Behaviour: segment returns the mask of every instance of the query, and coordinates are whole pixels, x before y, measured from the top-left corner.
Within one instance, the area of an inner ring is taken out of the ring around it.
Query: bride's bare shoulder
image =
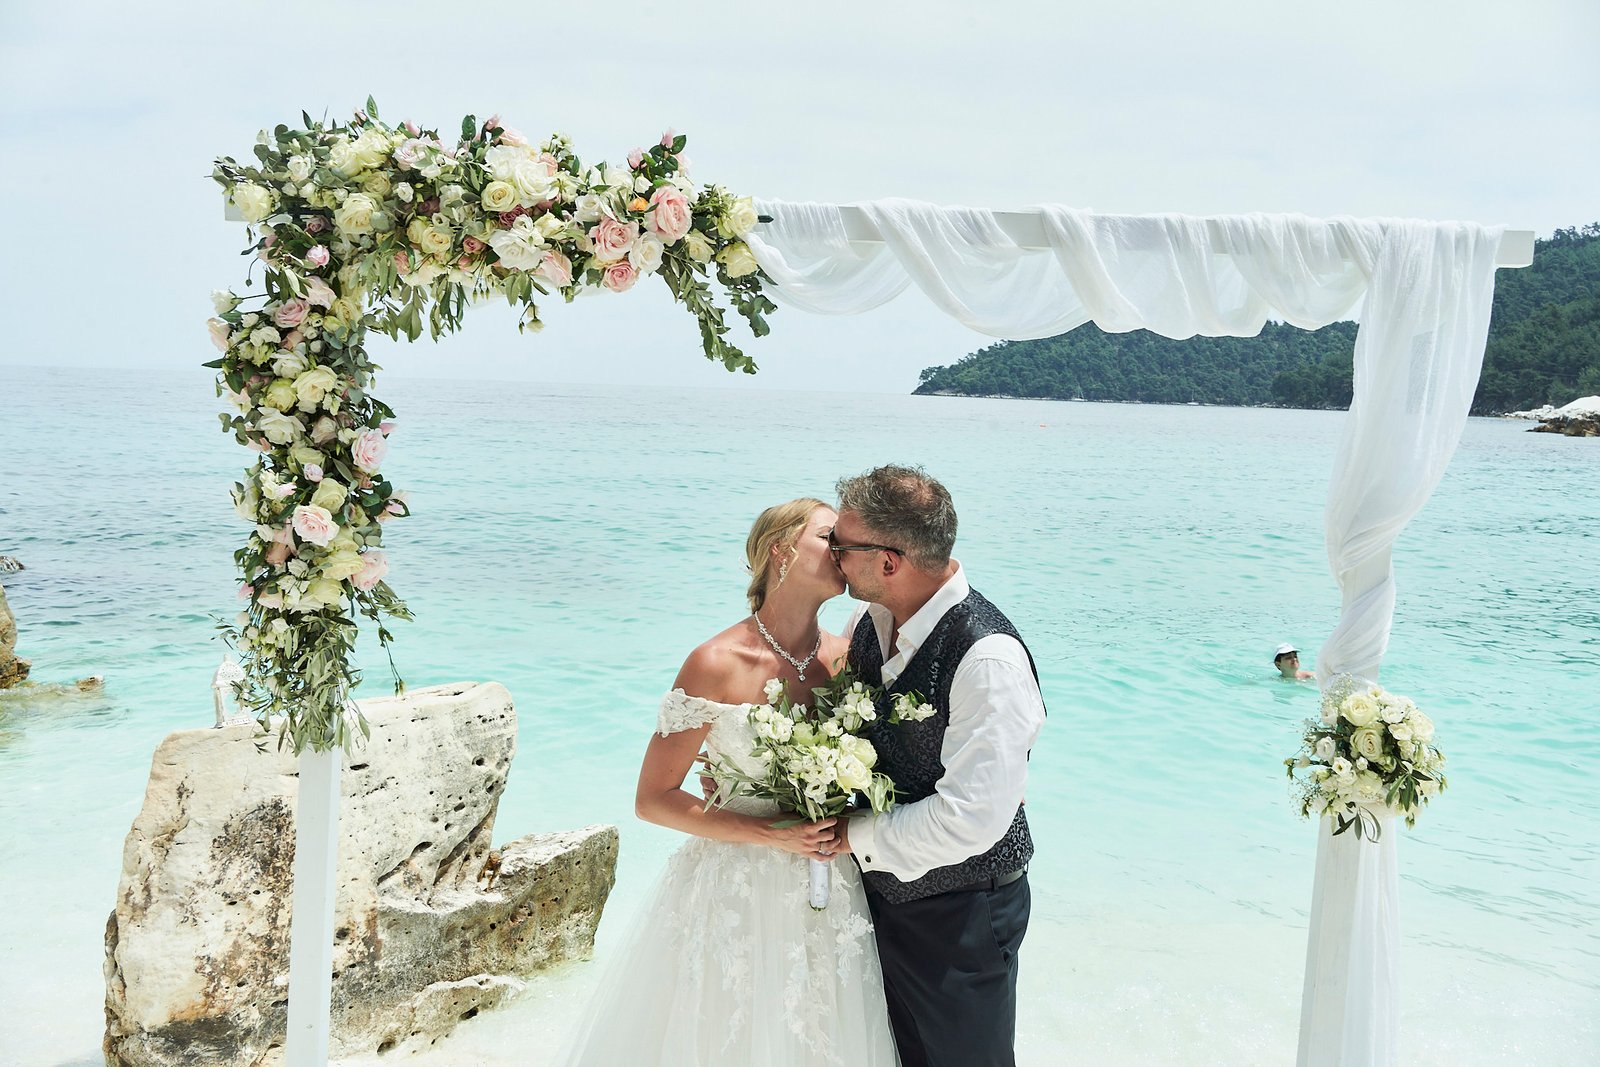
[[[688,694],[724,703],[735,704],[744,702],[748,697],[752,672],[759,673],[759,648],[752,643],[748,620],[743,620],[709,639],[692,650],[682,665],[674,685]]]

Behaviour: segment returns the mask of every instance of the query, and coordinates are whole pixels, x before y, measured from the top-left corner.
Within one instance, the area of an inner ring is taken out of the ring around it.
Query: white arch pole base
[[[293,881],[285,1067],[326,1067],[329,1052],[336,876],[340,813],[340,775],[344,753],[338,748],[324,752],[306,751],[299,756],[298,790]]]

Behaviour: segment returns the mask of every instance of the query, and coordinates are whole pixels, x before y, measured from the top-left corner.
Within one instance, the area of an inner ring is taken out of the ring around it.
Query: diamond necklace
[[[758,613],[752,613],[760,633],[776,653],[795,668],[798,680],[802,682],[806,680],[806,670],[812,663],[820,649],[821,635],[820,626],[818,631],[817,640],[810,654],[802,660],[798,660],[780,645],[763,624]]]

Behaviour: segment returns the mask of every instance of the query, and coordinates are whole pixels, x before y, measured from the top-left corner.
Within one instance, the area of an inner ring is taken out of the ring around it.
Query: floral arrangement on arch
[[[371,97],[348,125],[313,122],[259,134],[251,164],[217,159],[212,175],[251,230],[248,248],[263,266],[261,292],[218,291],[209,330],[217,348],[218,394],[228,401],[222,428],[261,456],[232,490],[236,511],[254,530],[236,555],[246,608],[220,630],[239,652],[247,676],[241,691],[254,715],[296,749],[347,746],[364,726],[347,698],[361,678],[351,665],[358,615],[373,619],[386,652],[393,638],[383,620],[411,615],[387,583],[382,524],[410,512],[405,498],[381,472],[395,413],[372,393],[375,366],[364,349],[368,329],[415,341],[426,322],[433,338],[458,329],[469,304],[497,296],[523,309],[519,329],[540,330],[538,296],[626,292],[643,277],[657,275],[698,320],[704,354],[731,370],[754,372],[756,365],[726,338],[730,327],[709,283],[712,276],[757,337],[768,333],[764,316],[776,308],[762,293],[763,275],[744,237],[760,220],[750,199],[690,180],[683,136],[669,131],[650,149],[635,149],[624,164],[584,165],[560,133],[534,145],[498,120],[466,118],[454,143],[411,123],[387,126]]]
[[[1404,816],[1408,826],[1413,826],[1422,807],[1446,787],[1443,753],[1434,745],[1434,723],[1412,700],[1348,675],[1339,675],[1323,693],[1320,719],[1306,721],[1300,752],[1285,760],[1288,776],[1295,782],[1302,817],[1321,816],[1333,821],[1335,836],[1354,828],[1358,837],[1377,841],[1381,832],[1380,811]]]

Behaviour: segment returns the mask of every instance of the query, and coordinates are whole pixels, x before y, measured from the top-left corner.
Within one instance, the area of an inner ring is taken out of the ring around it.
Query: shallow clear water
[[[1287,639],[1313,652],[1338,612],[1321,542],[1321,506],[1343,416],[1334,413],[718,390],[644,390],[409,380],[386,386],[401,418],[386,470],[410,493],[417,517],[389,526],[393,583],[419,616],[401,627],[397,661],[410,684],[492,678],[509,686],[521,712],[521,748],[497,823],[500,838],[601,821],[622,827],[622,862],[595,963],[540,982],[510,1009],[475,1020],[437,1052],[438,1062],[525,1062],[528,1036],[557,1033],[676,840],[632,817],[632,781],[660,699],[687,648],[742,615],[742,537],[759,509],[887,460],[920,462],[950,486],[963,522],[958,553],[974,582],[1018,623],[1040,664],[1051,717],[1030,765],[1029,810],[1037,842],[1034,921],[1023,956],[1022,1062],[1284,1064],[1293,1058],[1314,846],[1313,828],[1292,815],[1279,763],[1317,701],[1314,687],[1275,680],[1270,650]],[[1403,1051],[1416,1064],[1600,1061],[1600,823],[1590,802],[1600,758],[1600,443],[1525,433],[1525,424],[1472,419],[1448,476],[1396,550],[1401,597],[1383,681],[1430,711],[1451,761],[1451,788],[1402,841]],[[56,1065],[99,1062],[102,932],[154,745],[170,730],[208,722],[212,616],[234,612],[231,553],[242,535],[225,491],[249,457],[218,432],[207,372],[167,377],[20,370],[0,382],[0,548],[29,567],[3,579],[38,681],[105,674],[105,696],[5,703],[0,729],[0,954],[0,1063]],[[364,649],[370,695],[386,691],[387,669],[375,645]],[[836,628],[850,610],[842,598],[825,615]]]

